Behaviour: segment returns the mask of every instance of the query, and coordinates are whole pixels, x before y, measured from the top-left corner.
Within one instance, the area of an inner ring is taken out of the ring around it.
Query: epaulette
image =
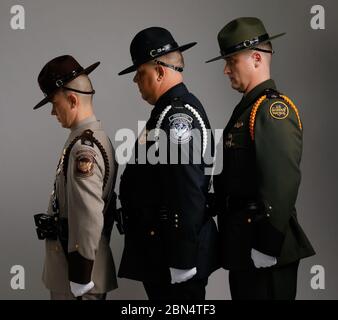
[[[265,99],[277,99],[284,100],[294,111],[297,117],[300,130],[302,130],[302,126],[298,110],[294,103],[291,100],[291,99],[284,95],[280,94],[277,90],[271,89],[266,89],[263,96],[262,96],[257,100],[253,106],[250,114],[249,127],[250,135],[253,142],[254,140],[254,132],[256,117],[259,108]],[[284,118],[283,117],[277,118],[279,117],[274,117],[277,119],[282,119],[286,118],[288,114],[286,112]],[[271,108],[272,108],[274,104],[273,103],[270,107],[270,112],[273,117],[273,113],[271,113]],[[286,104],[285,106],[288,111]]]
[[[97,146],[101,153],[104,161],[105,171],[105,173],[103,181],[103,189],[104,189],[107,183],[109,176],[109,172],[110,172],[108,155],[99,140],[98,140],[93,136],[94,132],[92,130],[88,129],[87,129],[80,135],[74,138],[71,142],[66,149],[64,157],[63,166],[63,171],[65,179],[65,181],[67,181],[67,177],[68,165],[70,153],[73,147],[76,143],[77,141],[81,140],[81,144],[87,146],[94,147],[94,143]]]

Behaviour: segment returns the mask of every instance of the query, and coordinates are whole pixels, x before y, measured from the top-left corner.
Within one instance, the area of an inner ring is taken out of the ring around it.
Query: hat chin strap
[[[82,91],[77,89],[71,88],[64,86],[61,88],[64,89],[75,92],[82,94],[90,95],[95,94],[95,90],[89,91]]]
[[[156,64],[164,66],[172,69],[179,72],[183,72],[183,67],[175,66],[171,64],[168,64],[162,61],[155,59],[154,60],[154,61]]]
[[[273,54],[276,52],[273,50],[264,49],[255,47],[248,48],[251,50],[259,51]]]

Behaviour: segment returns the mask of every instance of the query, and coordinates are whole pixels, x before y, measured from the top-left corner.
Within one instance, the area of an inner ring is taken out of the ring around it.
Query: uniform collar
[[[276,87],[275,82],[271,79],[269,79],[261,83],[252,89],[250,92],[243,96],[242,100],[241,100],[240,104],[244,106],[248,106],[250,105],[261,96],[265,89],[276,89]]]
[[[255,87],[248,93],[245,95],[243,97],[239,104],[236,106],[230,119],[224,131],[224,133],[228,133],[237,120],[243,113],[246,109],[247,109],[263,94],[264,90],[269,89],[276,89],[276,87],[275,83],[272,79],[268,79]]]
[[[189,92],[187,88],[183,82],[180,83],[174,86],[165,92],[157,101],[154,108],[151,113],[151,117],[152,117],[162,112],[166,106],[167,106],[171,103],[172,99],[176,97],[180,97],[188,93],[190,93]]]
[[[101,128],[101,124],[100,121],[97,120],[95,115],[91,115],[93,116],[88,117],[81,121],[75,126],[71,128],[70,139],[72,139],[81,134],[84,130],[89,129],[94,130],[92,131],[97,130]]]

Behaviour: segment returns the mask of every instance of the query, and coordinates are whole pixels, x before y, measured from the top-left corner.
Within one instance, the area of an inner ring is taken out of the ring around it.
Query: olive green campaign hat
[[[281,36],[285,35],[285,33],[281,33],[273,36],[270,36],[267,32],[263,23],[260,19],[253,17],[242,17],[234,20],[224,26],[218,34],[218,41],[221,55],[205,62],[207,63],[221,59],[232,55],[244,50],[251,49],[257,50],[256,46],[259,44],[265,43],[270,41]],[[261,51],[273,53],[273,51],[258,48],[258,51]]]

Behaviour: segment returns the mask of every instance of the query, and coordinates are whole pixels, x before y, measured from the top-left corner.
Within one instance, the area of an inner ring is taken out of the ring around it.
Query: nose
[[[225,62],[224,70],[224,74],[227,75],[230,73],[230,69],[227,62]]]
[[[137,78],[138,74],[137,71],[133,79],[133,82],[137,83]]]
[[[51,115],[55,116],[53,115],[56,115],[56,113],[54,105],[52,106]]]

